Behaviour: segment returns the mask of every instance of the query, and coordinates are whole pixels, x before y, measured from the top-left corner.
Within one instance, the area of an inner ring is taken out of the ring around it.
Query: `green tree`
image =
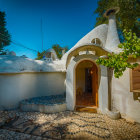
[[[60,60],[61,58],[63,54],[62,55],[62,50],[66,51],[64,52],[68,51],[68,47],[67,46],[65,47],[61,47],[60,45],[56,44],[57,45],[53,45],[52,47],[55,51],[57,55],[57,56]]]
[[[38,51],[36,60],[39,60],[43,58],[43,57],[46,53],[46,51],[42,51],[44,52],[39,52]]]
[[[113,53],[109,53],[106,57],[102,57],[101,59],[101,57],[96,60],[97,64],[100,64],[105,66],[109,68],[110,69],[114,70],[114,75],[117,79],[118,78],[123,75],[123,72],[127,69],[125,68],[130,68],[132,69],[137,66],[139,65],[136,63],[131,63],[129,62],[129,58],[136,58],[140,57],[140,38],[137,37],[135,33],[132,33],[132,31],[127,32],[126,30],[123,31],[124,35],[124,42],[119,44],[118,47],[122,49],[120,53],[117,54]]]
[[[61,59],[61,58],[63,54],[62,55],[62,50],[66,51],[64,52],[68,51],[68,47],[67,46],[65,47],[61,47],[60,45],[56,44],[57,45],[53,45],[52,47],[55,51],[58,58]],[[37,58],[35,59],[39,60],[43,58],[43,55],[44,57],[46,53],[45,49],[43,52],[38,52],[37,54]]]
[[[6,17],[5,12],[1,12],[0,10],[0,53],[3,54],[5,53],[3,50],[5,46],[6,46],[10,45],[11,39],[10,33],[9,35],[7,28],[6,30],[6,22],[5,15]]]
[[[96,18],[96,22],[95,26],[97,26],[104,23],[108,23],[108,19],[105,17],[103,15],[107,9],[114,7],[119,7],[120,9],[119,13],[117,13],[116,18],[117,26],[119,34],[120,39],[122,39],[123,34],[122,33],[125,28],[128,32],[129,29],[131,29],[133,33],[134,31],[139,38],[140,36],[140,0],[98,0],[98,6],[94,13],[98,14],[98,17]]]

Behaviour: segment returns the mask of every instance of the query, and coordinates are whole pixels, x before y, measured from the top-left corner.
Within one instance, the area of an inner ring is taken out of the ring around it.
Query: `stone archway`
[[[104,113],[107,110],[105,110],[108,106],[108,81],[107,72],[107,68],[101,65],[100,66],[96,64],[95,60],[97,59],[97,56],[89,54],[88,55],[84,54],[86,55],[79,55],[72,59],[67,68],[66,77],[66,101],[67,109],[70,110],[74,110],[76,105],[76,81],[75,70],[79,63],[85,60],[88,60],[95,64],[98,70],[98,94],[97,107],[94,108],[98,109],[97,108],[102,112]]]
[[[90,60],[84,60],[82,61],[76,65],[75,72],[75,95],[76,101],[75,106],[78,107],[93,107],[98,106],[98,69],[95,63]]]

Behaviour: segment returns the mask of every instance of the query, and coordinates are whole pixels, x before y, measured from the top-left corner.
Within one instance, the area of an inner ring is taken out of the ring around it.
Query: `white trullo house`
[[[12,55],[6,55],[0,56],[0,108],[10,109],[17,108],[21,100],[30,98],[34,97],[54,95],[65,94],[66,96],[66,110],[73,110],[77,107],[84,106],[88,107],[92,107],[103,113],[107,113],[109,109],[109,111],[117,110],[121,115],[123,117],[129,118],[136,121],[136,122],[140,122],[140,72],[139,68],[133,70],[127,69],[121,78],[117,79],[110,75],[107,68],[101,65],[96,65],[96,59],[102,56],[106,55],[110,52],[118,53],[120,51],[117,46],[120,42],[118,36],[115,19],[116,9],[106,11],[106,15],[109,21],[108,25],[104,24],[100,25],[92,30],[79,41],[78,40],[77,44],[64,54],[61,60],[58,60],[56,54],[54,54],[53,50],[48,50],[49,54],[47,55],[50,57],[45,60],[33,60],[23,57],[16,56]],[[134,61],[140,62],[140,58]],[[110,83],[109,79],[112,79],[110,86],[109,83]]]

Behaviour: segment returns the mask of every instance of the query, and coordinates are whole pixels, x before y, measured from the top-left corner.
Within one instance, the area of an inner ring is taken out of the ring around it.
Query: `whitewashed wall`
[[[129,69],[127,69],[124,73],[124,75],[118,79],[113,77],[112,84],[112,103],[113,107],[120,111],[120,112],[124,118],[125,117],[126,117],[140,123],[140,101],[138,99],[134,99],[134,96],[136,96],[136,93],[130,92],[130,78]]]
[[[69,65],[68,65],[66,77],[66,95],[67,109],[70,110],[74,110],[75,104],[75,96],[76,92],[75,85],[75,68],[76,64],[80,61],[86,60],[90,60],[94,62],[97,58],[97,56],[91,55],[81,55],[76,57],[72,60],[71,61]],[[105,113],[106,109],[107,107],[108,109],[108,83],[107,72],[107,68],[103,66],[100,66],[101,72],[100,70],[99,77],[100,81],[99,85],[98,96],[99,106],[99,110],[103,113]]]
[[[66,74],[61,72],[52,72],[54,73],[49,72],[45,73],[31,73],[13,74],[0,74],[0,107],[5,107],[3,108],[11,109],[17,107],[19,102],[21,100],[33,97],[42,96],[54,95],[61,94],[65,93],[66,89],[65,88],[65,80]]]

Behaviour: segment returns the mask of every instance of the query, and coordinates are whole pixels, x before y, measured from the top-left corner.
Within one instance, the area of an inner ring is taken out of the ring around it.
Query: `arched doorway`
[[[75,78],[76,90],[76,107],[97,107],[98,105],[98,69],[95,63],[89,60],[85,60],[81,61],[76,67],[75,72],[75,77],[76,79]]]

